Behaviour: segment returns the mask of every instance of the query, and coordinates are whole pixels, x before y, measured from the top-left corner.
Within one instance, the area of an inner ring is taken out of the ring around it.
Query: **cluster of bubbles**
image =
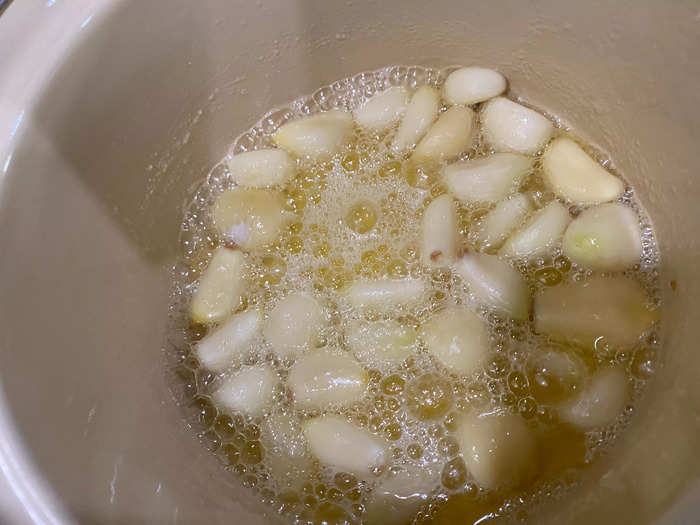
[[[414,519],[419,524],[452,509],[468,508],[515,515],[568,484],[571,473],[593,459],[617,435],[617,426],[602,433],[578,434],[561,429],[550,406],[576,389],[583,378],[572,377],[569,382],[550,376],[537,359],[544,351],[563,352],[581,362],[588,373],[607,363],[623,364],[638,395],[654,371],[658,342],[653,334],[633,348],[613,349],[602,343],[595,353],[567,347],[534,333],[528,323],[506,321],[480,309],[480,315],[490,324],[492,355],[482,370],[470,378],[457,378],[445,372],[420,349],[400,366],[368,370],[369,385],[362,401],[344,411],[349,419],[387,440],[391,446],[390,470],[409,465],[441,469],[440,482],[429,504]],[[381,319],[379,312],[357,313],[342,303],[339,292],[355,279],[410,276],[426,279],[432,287],[421,308],[391,313],[391,317],[418,330],[431,314],[448,304],[465,304],[478,309],[457,276],[448,271],[424,268],[419,262],[420,222],[425,205],[446,191],[440,182],[439,168],[416,167],[392,155],[389,147],[393,131],[381,136],[358,130],[349,145],[332,159],[318,164],[299,159],[297,175],[283,191],[285,208],[295,216],[277,241],[259,252],[249,254],[248,291],[239,309],[257,305],[268,311],[277,300],[294,291],[312,292],[327,311],[329,322],[318,345],[344,349],[344,328],[350,319]],[[192,291],[216,247],[224,242],[212,227],[208,211],[218,195],[234,186],[224,160],[210,171],[186,210],[181,235],[182,256],[174,271],[172,310],[174,372],[182,386],[181,404],[189,407],[191,424],[221,461],[266,502],[295,522],[361,522],[371,491],[371,482],[325,468],[299,469],[299,482],[291,485],[280,480],[269,441],[264,438],[264,422],[218,409],[209,396],[220,378],[201,367],[192,348],[206,333],[206,327],[190,324],[187,307]],[[512,501],[495,501],[471,480],[452,433],[461,412],[491,407],[508,407],[551,436],[553,456],[536,488]],[[234,142],[230,154],[272,146],[271,135],[289,119],[334,108],[351,109],[374,94],[391,86],[416,87],[427,83],[438,87],[451,70],[398,66],[360,74],[336,82],[269,113]],[[581,280],[590,274],[555,251],[518,266],[534,291],[564,282]],[[658,250],[650,223],[630,188],[622,199],[639,214],[644,247],[642,262],[628,272],[657,296]],[[538,161],[521,187],[538,209],[556,197],[543,184]],[[489,208],[459,204],[460,238],[468,245],[474,227]],[[276,394],[276,409],[293,414],[288,392],[281,386]],[[265,343],[261,341],[249,361],[271,360]],[[479,136],[466,158],[490,153]],[[281,378],[285,378],[290,364],[271,359]]]

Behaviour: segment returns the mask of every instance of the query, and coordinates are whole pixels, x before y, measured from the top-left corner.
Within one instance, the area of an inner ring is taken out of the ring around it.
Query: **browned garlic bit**
[[[656,280],[659,253],[647,216],[627,184],[591,148],[507,90],[507,81],[498,71],[477,66],[445,69],[395,66],[338,81],[269,114],[235,141],[225,159],[209,174],[187,210],[182,231],[183,258],[176,269],[172,330],[179,338],[176,371],[185,384],[184,405],[193,407],[193,426],[227,468],[289,523],[347,523],[392,524],[450,522],[450,516],[525,518],[531,505],[563,489],[621,433],[657,361],[659,304]]]

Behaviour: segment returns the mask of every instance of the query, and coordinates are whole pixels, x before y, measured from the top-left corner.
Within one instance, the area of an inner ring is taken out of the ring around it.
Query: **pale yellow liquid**
[[[469,523],[487,516],[526,520],[529,508],[574,487],[580,472],[598,458],[618,435],[633,412],[633,405],[609,429],[581,434],[557,422],[550,406],[567,393],[567,385],[549,384],[533,365],[532,356],[546,348],[563,348],[533,331],[529,323],[510,322],[478,309],[491,328],[493,353],[488,365],[473,377],[458,378],[443,371],[417,344],[415,354],[400,367],[369,371],[370,383],[362,402],[344,411],[351,420],[388,440],[392,447],[391,470],[406,465],[438,465],[442,476],[428,503],[414,518],[415,523]],[[439,167],[421,170],[390,154],[389,146],[395,130],[377,137],[357,130],[353,140],[340,154],[319,165],[300,159],[298,174],[285,190],[287,208],[297,216],[277,242],[250,255],[249,289],[240,309],[260,304],[267,313],[281,297],[295,291],[312,292],[332,316],[319,344],[346,349],[342,331],[350,319],[382,317],[354,312],[343,304],[339,294],[351,281],[365,277],[426,277],[433,285],[421,308],[391,313],[391,317],[418,328],[431,314],[449,304],[473,304],[459,279],[446,270],[430,270],[420,265],[418,253],[422,212],[431,199],[445,192],[439,181]],[[193,288],[216,246],[224,241],[217,236],[209,218],[209,207],[221,192],[232,187],[224,161],[202,182],[182,221],[182,259],[175,270],[172,315],[177,375],[185,385],[182,402],[192,408],[193,426],[229,470],[290,522],[362,523],[374,480],[363,481],[320,465],[294,486],[274,475],[273,456],[261,440],[261,421],[217,410],[209,396],[218,379],[199,365],[191,345],[206,334],[206,327],[188,324],[187,305]],[[542,453],[538,476],[530,485],[505,493],[489,493],[478,488],[468,475],[451,432],[461,411],[504,406],[520,413],[538,433]],[[438,87],[448,72],[418,67],[392,67],[342,80],[270,113],[234,143],[233,153],[272,146],[271,135],[287,119],[336,107],[351,109],[374,93],[392,85],[414,87],[428,83]],[[609,362],[623,365],[638,399],[654,369],[658,344],[652,332],[632,348],[564,349],[579,356],[592,372]],[[563,282],[584,279],[588,274],[556,251],[518,267],[534,291]],[[622,199],[639,214],[644,247],[642,262],[627,273],[642,283],[653,297],[658,297],[656,280],[658,257],[653,231],[631,188]],[[539,209],[555,197],[543,185],[538,164],[521,186]],[[460,239],[469,246],[472,228],[489,209],[460,205]],[[273,360],[267,347],[259,347],[250,362],[270,361],[283,379],[290,364]],[[284,390],[278,390],[274,411],[295,411]],[[462,158],[481,156],[489,152],[480,139]]]

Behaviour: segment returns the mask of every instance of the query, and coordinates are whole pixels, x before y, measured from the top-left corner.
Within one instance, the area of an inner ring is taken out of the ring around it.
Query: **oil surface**
[[[454,377],[425,353],[417,337],[406,341],[415,347],[414,355],[399,366],[381,368],[364,362],[370,380],[362,401],[343,411],[349,419],[390,441],[392,460],[385,469],[397,471],[416,467],[435,474],[435,487],[426,503],[411,519],[416,523],[443,523],[496,518],[526,520],[529,508],[574,487],[582,469],[597,459],[621,432],[654,369],[658,347],[654,329],[634,347],[611,348],[602,343],[591,349],[568,347],[533,332],[530,322],[507,321],[476,306],[458,277],[447,270],[432,270],[420,264],[418,253],[423,210],[432,199],[446,192],[439,179],[439,167],[422,170],[392,155],[389,147],[396,129],[376,136],[356,128],[352,142],[331,160],[318,164],[298,159],[298,174],[284,190],[285,206],[295,216],[276,243],[248,254],[248,290],[239,310],[259,305],[267,315],[279,299],[296,290],[314,294],[329,320],[318,345],[341,351],[348,349],[344,334],[349,324],[393,318],[413,334],[436,311],[451,304],[465,304],[476,310],[489,324],[492,354],[486,366],[471,377]],[[226,372],[216,375],[200,366],[192,346],[207,333],[207,327],[189,323],[188,302],[216,246],[224,244],[211,224],[209,209],[218,195],[233,186],[224,158],[203,180],[186,209],[182,225],[181,258],[173,273],[171,324],[175,348],[172,353],[182,403],[195,430],[233,475],[291,523],[359,523],[366,520],[374,483],[386,472],[376,471],[375,479],[363,480],[318,464],[307,454],[297,461],[282,461],[266,431],[267,421],[219,411],[209,396]],[[537,433],[543,454],[537,479],[519,491],[491,492],[479,489],[468,473],[452,434],[459,413],[476,408],[502,407],[520,413]],[[610,363],[622,365],[633,388],[633,402],[615,424],[602,430],[582,433],[560,424],[550,407],[578,385],[548,381],[538,366],[539,356],[550,350],[565,352],[581,362],[589,374]],[[273,146],[271,135],[287,120],[333,108],[353,109],[375,93],[392,86],[440,85],[451,70],[395,66],[337,81],[266,115],[232,144],[231,154]],[[367,277],[410,277],[424,277],[432,285],[421,307],[384,314],[354,311],[342,298],[342,289],[355,280]],[[577,267],[557,250],[518,266],[533,292],[562,282],[584,280],[591,272]],[[621,200],[638,214],[644,251],[640,264],[625,272],[644,286],[652,298],[657,298],[658,248],[648,219],[629,185]],[[543,185],[539,160],[520,188],[539,209],[555,198]],[[459,205],[460,240],[466,248],[472,244],[474,228],[489,208]],[[279,388],[271,416],[299,421],[317,412],[300,411],[290,404],[287,391]],[[276,360],[261,338],[247,363],[269,362],[284,380],[291,363]],[[479,136],[463,159],[491,153]],[[611,162],[583,143],[583,147],[610,170]],[[571,131],[558,127],[557,134],[571,135]],[[287,447],[304,446],[291,440]],[[570,207],[573,216],[582,210]]]

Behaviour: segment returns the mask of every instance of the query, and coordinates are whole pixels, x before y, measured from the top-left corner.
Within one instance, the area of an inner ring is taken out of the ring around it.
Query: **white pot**
[[[1,523],[264,523],[260,507],[188,431],[169,391],[162,350],[167,347],[168,267],[174,260],[179,222],[188,189],[223,155],[232,139],[270,108],[350,74],[391,64],[473,64],[496,67],[510,79],[512,90],[534,104],[566,118],[579,135],[611,153],[621,171],[630,179],[654,220],[661,247],[665,313],[664,365],[616,452],[587,473],[579,495],[559,508],[548,508],[539,523],[694,523],[700,510],[698,439],[700,435],[697,350],[700,285],[695,273],[700,254],[700,214],[696,154],[700,142],[698,2],[693,2],[458,2],[288,0],[284,1],[192,0],[15,0],[0,17],[0,383],[0,469],[3,479]]]

